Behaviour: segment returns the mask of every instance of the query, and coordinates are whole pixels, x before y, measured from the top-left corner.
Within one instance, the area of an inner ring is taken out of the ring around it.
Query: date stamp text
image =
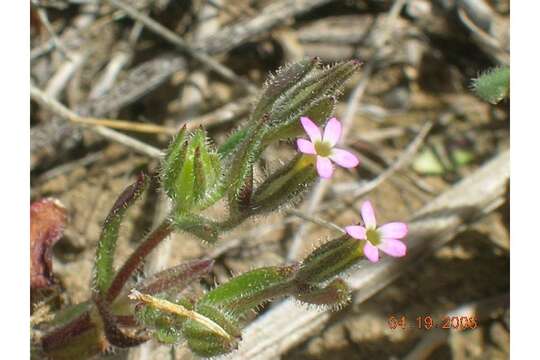
[[[443,316],[439,318],[435,318],[430,315],[418,316],[412,321],[404,315],[390,315],[387,322],[390,329],[394,330],[412,328],[423,330],[442,329],[450,329],[459,330],[474,329],[478,327],[478,319],[474,316]]]

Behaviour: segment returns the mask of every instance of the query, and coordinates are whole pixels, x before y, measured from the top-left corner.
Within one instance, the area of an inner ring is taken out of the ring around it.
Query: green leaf
[[[64,308],[56,313],[54,319],[47,324],[51,327],[58,327],[66,324],[70,322],[81,315],[86,312],[90,309],[92,305],[90,301],[86,301],[75,305],[71,305]]]
[[[227,157],[233,153],[237,146],[243,142],[248,133],[248,128],[241,128],[236,131],[220,146],[218,150],[218,154],[223,158]]]
[[[105,294],[111,282],[114,275],[113,263],[119,231],[120,225],[128,208],[139,198],[147,186],[148,182],[146,176],[141,173],[135,183],[126,188],[118,198],[113,206],[104,223],[97,247],[95,262],[94,277],[94,290],[101,295]]]
[[[334,310],[340,309],[350,301],[350,291],[348,286],[342,278],[336,278],[327,285],[323,287],[320,287],[316,285],[308,284],[301,284],[298,288],[298,293],[294,296],[298,300],[309,304],[327,307]]]
[[[220,229],[218,224],[215,222],[198,215],[183,213],[175,214],[172,222],[174,227],[178,231],[184,231],[192,234],[209,243],[215,243],[218,239]]]
[[[137,283],[136,289],[142,293],[153,295],[159,295],[164,293],[171,294],[176,294],[181,292],[187,286],[194,281],[208,274],[211,270],[215,260],[207,259],[196,260],[178,265],[159,272],[145,279],[138,284]]]
[[[492,104],[496,104],[505,98],[509,96],[510,88],[510,68],[508,66],[496,68],[489,70],[472,81],[472,87],[479,97]]]

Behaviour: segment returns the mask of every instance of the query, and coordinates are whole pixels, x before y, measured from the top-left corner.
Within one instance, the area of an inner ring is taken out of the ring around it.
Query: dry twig
[[[154,158],[161,158],[163,155],[163,151],[123,134],[102,126],[92,126],[90,129],[106,138],[119,143],[139,152]],[[68,120],[83,123],[86,121],[75,113],[54,99],[47,95],[42,91],[33,85],[31,85],[31,98],[56,114]]]
[[[226,79],[245,88],[247,91],[252,93],[256,92],[256,88],[246,80],[242,79],[229,69],[216,61],[201,51],[194,49],[187,43],[173,32],[154,20],[127,4],[119,0],[106,0],[114,6],[126,12],[129,16],[143,24],[151,31],[159,35],[189,55]]]

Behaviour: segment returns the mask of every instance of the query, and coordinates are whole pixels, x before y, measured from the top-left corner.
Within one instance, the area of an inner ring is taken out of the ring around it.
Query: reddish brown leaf
[[[192,282],[208,274],[211,270],[215,260],[207,259],[196,260],[175,266],[154,274],[137,285],[136,289],[143,293],[153,295],[168,291],[174,291],[175,293],[179,293]]]
[[[66,210],[61,203],[57,199],[47,198],[35,202],[31,204],[30,213],[30,257],[31,288],[34,289],[47,287],[52,284],[52,246],[61,238],[67,219]]]

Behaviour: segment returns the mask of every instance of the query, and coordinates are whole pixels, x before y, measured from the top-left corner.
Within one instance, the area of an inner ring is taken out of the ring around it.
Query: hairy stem
[[[65,325],[51,332],[43,337],[42,342],[43,349],[46,351],[60,347],[65,344],[69,342],[71,338],[76,336],[86,331],[95,326],[90,320],[90,316],[88,310],[72,321]]]
[[[106,295],[106,300],[110,302],[114,301],[118,295],[119,295],[125,284],[133,273],[140,265],[153,249],[154,249],[173,231],[173,227],[168,219],[165,219],[139,246],[131,255],[117,273],[112,282]]]

